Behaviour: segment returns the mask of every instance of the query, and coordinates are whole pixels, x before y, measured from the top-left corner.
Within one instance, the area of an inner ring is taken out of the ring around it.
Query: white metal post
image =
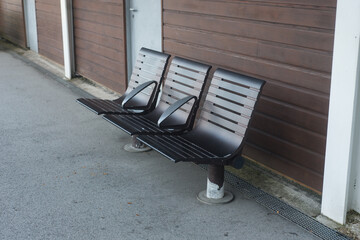
[[[64,63],[64,67],[65,77],[69,79],[71,79],[72,76],[75,68],[74,54],[73,33],[73,27],[72,6],[72,0],[60,0],[61,8],[62,33],[63,41]]]
[[[208,167],[207,190],[202,191],[198,194],[197,199],[202,202],[208,204],[223,204],[231,202],[234,198],[234,196],[231,192],[227,191],[224,190],[224,183],[225,185],[224,176],[224,165],[219,165],[209,164]]]
[[[348,209],[349,195],[349,182],[353,156],[353,146],[355,121],[358,83],[359,81],[359,55],[360,21],[360,1],[356,0],[338,0],[336,14],[335,36],[331,82],[330,100],[326,149],[324,178],[322,202],[321,213],[326,216],[341,224],[346,223],[346,214]]]

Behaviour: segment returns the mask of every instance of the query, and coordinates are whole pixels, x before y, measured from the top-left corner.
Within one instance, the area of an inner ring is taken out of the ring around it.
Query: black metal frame
[[[241,154],[247,135],[247,130],[258,99],[265,83],[264,81],[222,69],[217,69],[211,82],[208,93],[201,111],[200,118],[193,130],[177,135],[144,135],[137,137],[140,141],[157,151],[171,160],[175,162],[184,161],[189,161],[197,163],[219,165],[232,165],[238,168],[242,167],[243,161]]]

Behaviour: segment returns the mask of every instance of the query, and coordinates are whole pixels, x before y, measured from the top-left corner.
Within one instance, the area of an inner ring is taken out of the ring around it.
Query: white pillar
[[[350,187],[349,191],[350,193],[349,197],[350,197],[348,209],[352,209],[360,213],[360,95],[360,83],[358,86],[358,94],[357,111],[356,116],[357,116],[355,132],[355,138],[353,143],[354,154],[353,159],[353,163],[351,167],[352,172],[351,175],[350,183]]]
[[[61,10],[62,32],[63,43],[64,61],[64,67],[65,77],[69,79],[71,79],[72,76],[74,72],[75,67],[73,41],[73,26],[72,5],[72,0],[60,0]]]
[[[356,147],[353,148],[357,96],[359,80],[359,49],[360,27],[360,0],[338,0],[337,3],[333,63],[331,81],[330,101],[325,163],[324,180],[321,213],[339,223],[344,224],[346,220],[346,213],[348,209],[349,197],[349,190],[351,167],[353,163],[354,150]]]

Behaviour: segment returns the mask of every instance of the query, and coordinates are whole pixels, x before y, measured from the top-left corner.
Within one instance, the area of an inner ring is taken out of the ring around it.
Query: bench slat
[[[206,98],[206,100],[207,100],[214,103],[219,105],[225,108],[230,109],[233,111],[238,112],[245,115],[246,116],[250,116],[252,112],[252,109],[248,109],[243,107],[243,106],[236,104],[230,102],[214,96],[208,94]]]
[[[237,95],[227,91],[225,91],[221,89],[215,88],[212,85],[209,89],[208,95],[210,93],[211,93],[217,96],[219,96],[226,99],[236,103],[240,104],[253,108],[255,104],[255,101],[252,99],[247,98],[240,95]]]
[[[233,119],[234,121],[236,118],[236,121],[245,126],[247,126],[249,122],[249,118],[241,116],[240,113],[237,113],[237,114],[219,107],[208,101],[205,101],[203,107],[203,111],[206,111],[215,113],[223,116],[229,119]]]
[[[189,87],[175,82],[168,79],[165,85],[166,86],[168,86],[172,88],[171,90],[168,88],[163,88],[163,91],[167,93],[169,92],[167,91],[172,91],[172,89],[176,89],[176,90],[188,93],[194,96],[198,96],[200,91],[200,89],[198,88]]]
[[[262,80],[236,73],[232,72],[222,69],[217,69],[217,70],[214,74],[214,78],[221,79],[225,79],[236,83],[239,84],[251,87],[252,88],[259,90],[261,89],[264,83],[264,81]]]
[[[230,82],[223,81],[216,78],[213,78],[212,82],[212,86],[217,87],[219,87],[227,89],[240,94],[254,98],[256,98],[258,94],[258,91],[248,88],[242,86],[236,85]]]
[[[141,64],[135,65],[134,69],[136,69],[140,71],[144,71],[155,76],[160,76],[161,78],[163,69],[160,67],[156,67],[146,64],[142,63],[144,64]]]
[[[143,77],[150,80],[155,80],[160,78],[162,76],[158,74],[154,74],[144,71],[140,70],[135,68],[133,71],[133,73],[134,75]]]
[[[151,64],[153,66],[161,67],[166,61],[166,59],[158,59],[158,58],[145,55],[140,54],[138,55],[137,56],[136,62],[145,63]]]
[[[170,94],[166,94],[169,96],[171,93],[171,97],[173,97],[177,99],[181,99],[190,95],[192,94],[186,94],[182,92],[177,91],[176,89],[172,89],[172,92],[171,90]]]
[[[222,127],[240,134],[243,136],[245,134],[246,128],[246,127],[239,125],[228,120],[205,111],[202,111],[201,116],[201,118],[211,123],[215,123]]]
[[[175,91],[181,93],[182,93],[188,96],[189,95],[197,96],[196,95],[198,94],[198,90],[196,89],[187,89],[187,91],[186,92],[179,90],[181,89],[172,88],[172,82],[168,82],[168,84],[164,86],[163,90],[164,92]]]
[[[171,64],[171,71],[168,72],[172,73],[176,73],[175,72],[188,77],[191,78],[195,79],[199,79],[199,80],[203,79],[206,73],[202,72],[200,72],[192,70],[193,71],[183,68],[180,66],[173,64]]]
[[[168,96],[163,96],[161,100],[159,100],[166,103],[166,102],[170,103],[167,105],[171,105],[175,103],[178,99],[173,98]],[[192,108],[193,104],[187,103],[183,105],[180,109],[184,110],[185,112],[189,112]]]
[[[182,84],[188,85],[190,87],[194,88],[198,88],[200,89],[202,87],[203,81],[197,80],[196,81],[192,79],[186,78],[182,76],[173,73],[169,73],[167,79],[167,81],[172,80],[174,80]]]

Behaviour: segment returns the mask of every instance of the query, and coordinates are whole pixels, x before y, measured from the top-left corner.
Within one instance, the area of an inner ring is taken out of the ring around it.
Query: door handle
[[[136,10],[138,9],[130,8],[129,7],[129,11],[134,12],[138,11]]]

